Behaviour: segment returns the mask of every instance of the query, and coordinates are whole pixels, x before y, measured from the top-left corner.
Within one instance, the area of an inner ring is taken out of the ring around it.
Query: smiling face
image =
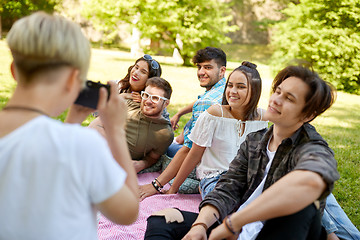
[[[289,129],[289,131],[295,131],[306,122],[309,120],[305,118],[302,112],[305,105],[305,99],[307,94],[310,90],[308,85],[304,81],[299,78],[295,77],[288,77],[277,87],[275,91],[271,96],[269,100],[268,108],[264,116],[266,118],[270,121],[274,123],[276,126]]]
[[[230,76],[228,80],[227,86],[225,91],[226,99],[231,107],[234,108],[240,108],[248,104],[250,100],[251,92],[250,86],[248,86],[248,82],[246,76],[240,71],[234,71]]]
[[[214,59],[200,63],[197,63],[197,69],[198,67],[197,73],[200,84],[200,86],[206,88],[206,90],[209,90],[213,86],[221,79],[223,78],[226,68],[223,66],[219,68],[218,64],[216,63]]]
[[[130,77],[129,82],[132,90],[138,92],[144,89],[145,87],[145,85],[149,75],[149,68],[148,63],[144,60],[139,60],[134,66],[130,72]]]
[[[142,99],[141,102],[140,107],[142,112],[145,116],[153,118],[157,118],[161,117],[161,115],[165,107],[169,104],[169,100],[166,100],[160,99],[158,103],[154,103],[151,99],[150,97],[146,100]],[[165,91],[162,89],[155,87],[151,86],[147,86],[144,91],[151,95],[157,95],[161,97],[165,97]]]

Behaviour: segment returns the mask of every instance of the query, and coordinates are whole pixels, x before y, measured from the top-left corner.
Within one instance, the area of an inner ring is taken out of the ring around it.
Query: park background
[[[259,105],[266,110],[272,80],[278,70],[297,59],[304,59],[326,80],[331,82],[338,90],[336,103],[312,123],[334,151],[341,177],[335,184],[334,195],[356,227],[360,227],[360,96],[360,34],[358,30],[360,26],[360,0],[333,1],[329,0],[305,0],[301,1],[281,0],[203,0],[196,1],[184,0],[135,0],[131,1],[121,0],[0,0],[0,49],[0,109],[6,104],[16,84],[10,73],[11,55],[6,44],[6,34],[15,20],[34,11],[41,10],[62,15],[80,24],[93,45],[89,79],[103,82],[124,77],[129,66],[144,53],[152,54],[155,59],[160,62],[163,70],[162,77],[169,81],[174,90],[168,110],[171,116],[181,108],[193,101],[205,91],[198,84],[196,69],[191,63],[191,57],[198,49],[208,46],[220,47],[226,52],[228,60],[227,75],[245,60],[256,63],[263,80],[263,90]],[[181,118],[180,124],[181,128],[190,117],[190,113]],[[94,117],[89,116],[83,125],[87,126]],[[66,111],[57,118],[63,122]]]

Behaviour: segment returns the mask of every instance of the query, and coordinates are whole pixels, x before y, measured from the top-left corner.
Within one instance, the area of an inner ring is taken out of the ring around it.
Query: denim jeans
[[[168,148],[166,154],[171,158],[173,158],[177,152],[183,145],[184,144],[180,144],[173,142]],[[184,132],[185,130],[186,129],[190,127],[190,121],[188,121],[184,127],[184,131],[183,129]]]
[[[327,198],[323,216],[322,219],[322,225],[326,230],[328,234],[333,232],[340,238],[346,240],[360,240],[360,233],[347,216],[346,214],[337,202],[333,194],[330,194]]]
[[[166,154],[168,157],[173,158],[177,152],[177,151],[184,145],[180,144],[173,142],[168,148]]]
[[[214,189],[218,181],[222,174],[226,173],[224,172],[214,177],[210,178],[203,178],[200,182],[199,184],[200,192],[202,199],[204,199],[206,195]]]

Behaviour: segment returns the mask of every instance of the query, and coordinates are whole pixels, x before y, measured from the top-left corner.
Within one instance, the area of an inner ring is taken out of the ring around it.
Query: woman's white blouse
[[[199,117],[189,136],[190,140],[202,147],[206,147],[202,157],[201,161],[197,167],[196,174],[199,179],[208,178],[213,177],[223,172],[228,170],[229,165],[236,155],[239,148],[242,142],[245,141],[247,134],[268,127],[268,121],[263,121],[259,120],[253,121],[243,121],[232,118],[219,117],[212,115],[205,111]]]

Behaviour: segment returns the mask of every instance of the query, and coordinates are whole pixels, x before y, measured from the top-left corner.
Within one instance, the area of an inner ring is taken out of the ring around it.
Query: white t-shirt
[[[93,204],[102,202],[120,190],[124,184],[126,173],[113,158],[106,142],[95,130],[86,128],[73,124],[65,124],[44,116],[39,116],[0,139],[0,239],[62,239],[78,239],[84,240],[97,239],[97,232],[96,211]]]
[[[205,111],[199,117],[189,137],[190,140],[202,147],[206,147],[202,157],[201,161],[196,170],[197,177],[200,179],[213,177],[223,172],[228,170],[230,162],[234,159],[241,144],[249,133],[254,132],[267,127],[269,122],[265,121],[243,121],[232,118],[219,117],[212,115]],[[239,134],[243,131],[243,135]]]
[[[276,152],[277,151],[271,152],[268,147],[270,140],[269,141],[267,147],[267,153],[269,160],[268,164],[266,166],[263,179],[262,181],[256,189],[247,200],[247,201],[240,206],[238,210],[238,211],[244,208],[262,194],[265,182],[266,179],[273,160],[273,159]],[[264,225],[262,221],[257,221],[245,225],[244,227],[243,225],[242,231],[238,238],[238,240],[253,240],[257,237]]]

